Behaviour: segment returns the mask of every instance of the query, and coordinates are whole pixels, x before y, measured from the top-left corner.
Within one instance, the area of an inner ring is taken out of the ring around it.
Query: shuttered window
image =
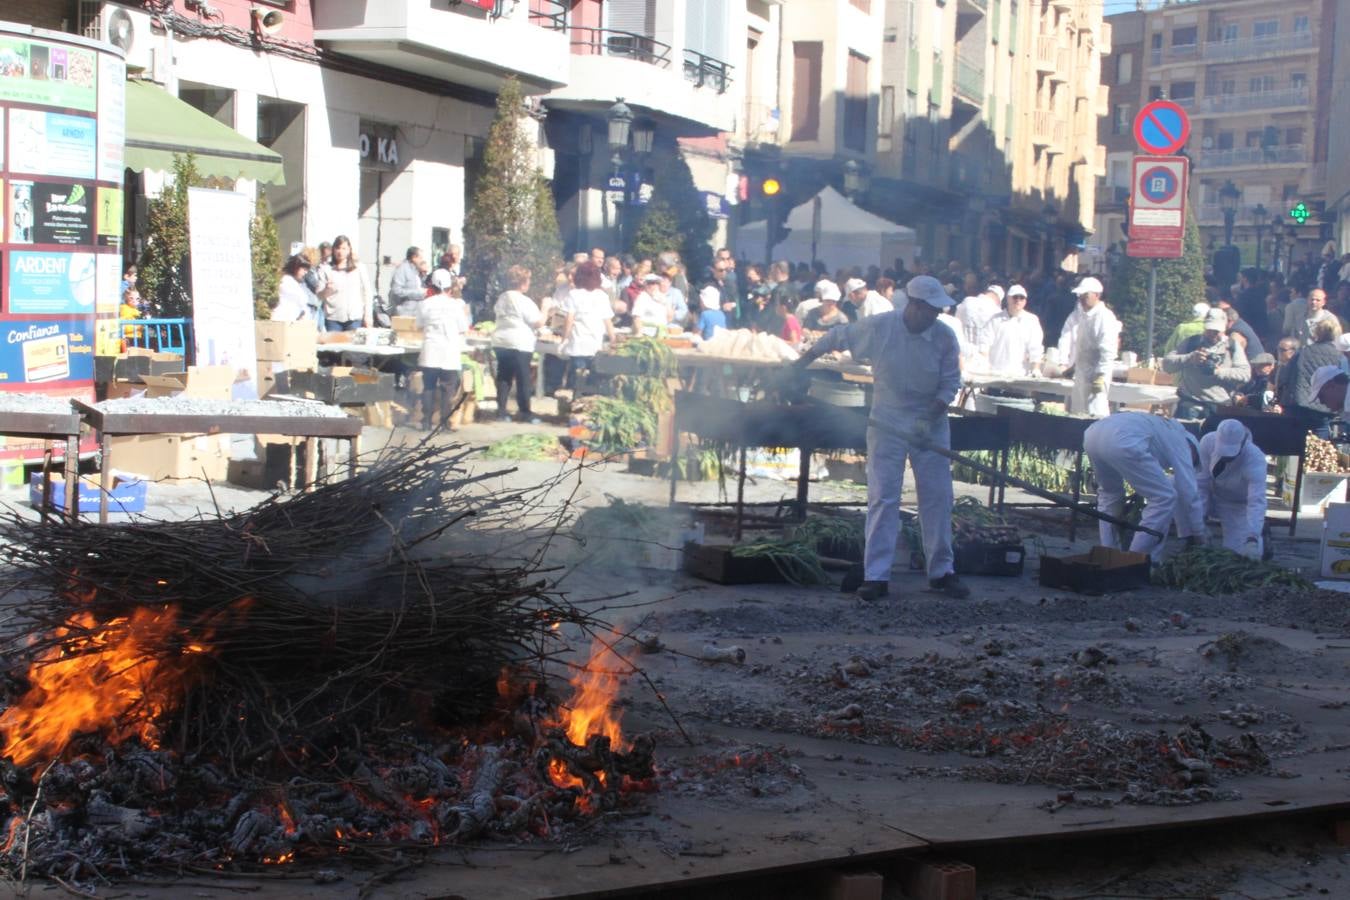
[[[603,7],[605,15],[605,28],[651,37],[653,33],[655,0],[605,0]]]
[[[728,32],[728,5],[726,0],[686,0],[686,27],[685,44],[686,48],[723,62],[729,61]]]
[[[850,50],[848,55],[843,116],[843,143],[846,148],[859,152],[865,152],[866,148],[868,99],[868,58]]]
[[[819,138],[823,43],[818,41],[798,41],[793,43],[793,92],[791,141],[813,141]]]

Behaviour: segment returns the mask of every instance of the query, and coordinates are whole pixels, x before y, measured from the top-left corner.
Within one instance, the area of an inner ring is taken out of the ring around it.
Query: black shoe
[[[939,578],[930,580],[929,585],[930,591],[944,594],[955,599],[967,599],[970,595],[970,590],[959,579],[954,573],[949,573]]]
[[[888,595],[888,582],[882,581],[864,581],[860,587],[856,590],[856,596],[860,599],[866,601],[875,601]]]

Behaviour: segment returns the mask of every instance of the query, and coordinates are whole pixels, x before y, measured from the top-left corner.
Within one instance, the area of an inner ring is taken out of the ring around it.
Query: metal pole
[[[1147,317],[1147,334],[1146,351],[1147,359],[1150,365],[1154,357],[1154,340],[1156,297],[1157,259],[1150,259],[1150,264],[1148,286]]]

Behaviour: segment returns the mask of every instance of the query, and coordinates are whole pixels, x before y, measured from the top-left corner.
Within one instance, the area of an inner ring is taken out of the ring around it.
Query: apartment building
[[[921,233],[920,243],[932,257],[958,258],[1004,271],[1081,266],[1078,256],[1094,224],[1096,181],[1105,164],[1097,144],[1097,118],[1105,113],[1105,94],[1099,90],[1101,58],[1110,52],[1110,29],[1102,24],[1100,6],[1043,0],[965,0],[944,4],[889,0],[885,25],[876,168],[870,198]]]
[[[1330,69],[1331,90],[1327,91],[1327,102],[1321,105],[1318,117],[1326,123],[1328,140],[1327,163],[1327,218],[1334,217],[1335,239],[1341,252],[1350,252],[1350,89],[1350,52],[1327,52],[1326,46],[1345,48],[1350,46],[1350,10],[1330,3],[1325,9],[1322,24],[1324,44],[1322,65]]]
[[[1327,124],[1320,107],[1330,101],[1330,35],[1324,27],[1326,0],[1294,0],[1276,5],[1258,0],[1205,0],[1109,17],[1117,32],[1128,34],[1109,73],[1111,117],[1102,127],[1102,143],[1109,148],[1108,173],[1103,187],[1115,197],[1127,193],[1133,142],[1130,126],[1141,105],[1164,96],[1186,108],[1192,120],[1192,136],[1185,150],[1192,160],[1190,203],[1207,244],[1221,245],[1225,239],[1224,195],[1237,192],[1233,238],[1246,264],[1271,263],[1277,237],[1287,260],[1291,241],[1296,255],[1307,253],[1321,240],[1324,224],[1320,213],[1327,200]],[[1099,230],[1117,238],[1124,210],[1118,203],[1107,212]],[[1301,201],[1314,212],[1306,224],[1296,225],[1286,212]]]

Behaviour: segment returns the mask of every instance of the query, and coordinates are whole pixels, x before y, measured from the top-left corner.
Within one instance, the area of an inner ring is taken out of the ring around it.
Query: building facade
[[[1193,125],[1186,151],[1192,161],[1189,202],[1208,247],[1222,246],[1227,239],[1226,196],[1232,220],[1232,237],[1245,265],[1273,265],[1278,241],[1283,268],[1292,252],[1299,257],[1316,248],[1330,230],[1322,212],[1328,200],[1328,108],[1331,92],[1334,38],[1332,3],[1321,0],[1294,0],[1276,5],[1256,0],[1204,0],[1109,17],[1119,37],[1115,63],[1108,71],[1111,117],[1102,125],[1101,140],[1108,148],[1108,173],[1102,187],[1118,201],[1104,208],[1098,230],[1119,240],[1129,182],[1129,159],[1135,151],[1131,125],[1142,104],[1165,97],[1187,109]],[[1301,225],[1287,214],[1301,202],[1311,213]]]

